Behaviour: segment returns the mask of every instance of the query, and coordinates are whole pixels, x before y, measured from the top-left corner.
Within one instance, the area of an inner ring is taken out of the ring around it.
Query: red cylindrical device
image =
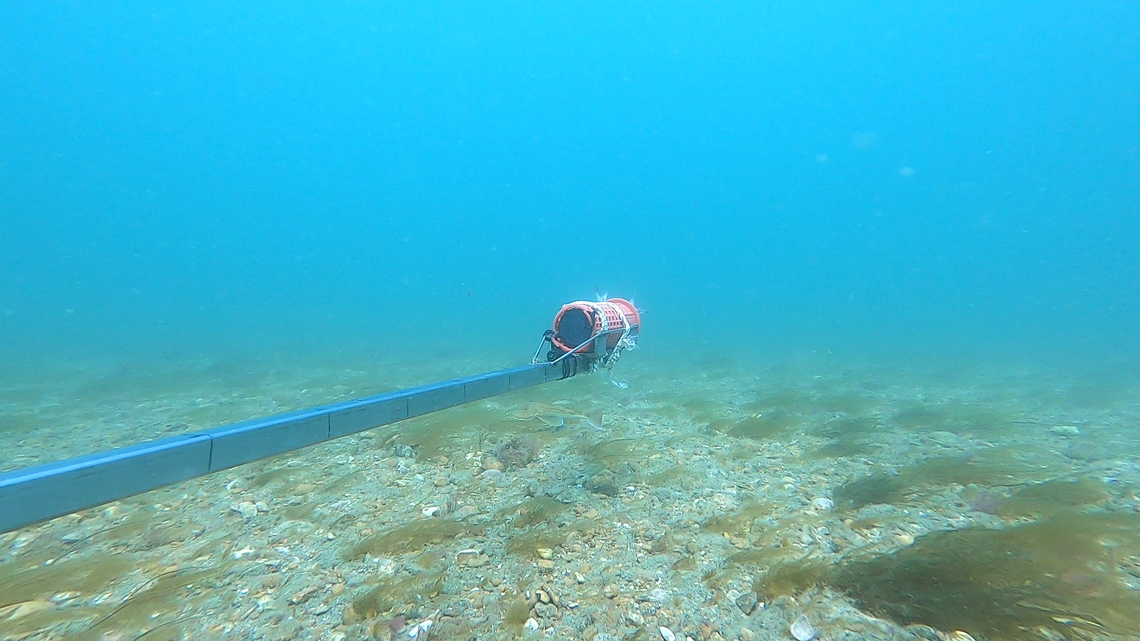
[[[630,301],[620,298],[610,298],[601,302],[578,301],[564,305],[554,319],[552,343],[564,352],[569,352],[582,345],[575,353],[584,354],[594,354],[596,341],[590,340],[605,332],[607,349],[614,349],[624,337],[636,337],[640,330],[640,313]]]

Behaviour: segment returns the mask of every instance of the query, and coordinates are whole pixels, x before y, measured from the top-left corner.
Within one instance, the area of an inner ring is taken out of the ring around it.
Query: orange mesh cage
[[[606,337],[607,348],[612,349],[620,342],[625,327],[625,323],[629,323],[629,336],[636,336],[640,330],[640,316],[638,311],[630,301],[619,298],[612,298],[599,302],[577,301],[564,305],[554,319],[552,344],[565,352],[569,352],[579,345],[586,344],[576,351],[580,354],[592,354],[595,349],[593,338],[606,331],[612,331]]]

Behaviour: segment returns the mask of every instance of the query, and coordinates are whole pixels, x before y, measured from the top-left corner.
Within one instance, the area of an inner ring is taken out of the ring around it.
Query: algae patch
[[[1130,576],[1136,582],[1135,560],[1140,552],[1140,515],[1076,515],[999,530],[979,529],[930,533],[918,538],[915,544],[891,554],[848,562],[839,568],[830,582],[871,613],[890,618],[903,625],[919,623],[943,630],[964,630],[977,638],[1034,641],[1044,638],[1073,639],[1108,633],[1126,635],[1140,628],[1140,593],[1122,580]]]
[[[345,560],[356,560],[368,555],[378,556],[385,555],[394,555],[418,551],[429,544],[442,542],[470,531],[470,526],[457,520],[436,518],[415,521],[366,538],[342,553]]]
[[[355,611],[367,618],[372,618],[407,603],[420,602],[437,595],[442,591],[443,575],[436,573],[428,573],[397,578],[393,577],[385,579],[353,600],[352,606]]]

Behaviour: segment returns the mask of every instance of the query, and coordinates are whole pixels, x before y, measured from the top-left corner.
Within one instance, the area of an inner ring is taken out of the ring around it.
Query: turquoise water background
[[[1119,1],[1043,6],[1039,3],[627,3],[151,2],[7,3],[0,11],[0,356],[12,367],[98,358],[298,354],[360,349],[378,353],[433,350],[494,356],[486,362],[523,362],[560,304],[601,292],[630,297],[646,309],[644,346],[659,352],[752,351],[772,359],[821,352],[921,359],[1006,359],[1135,370],[1140,306],[1140,90],[1140,4]]]

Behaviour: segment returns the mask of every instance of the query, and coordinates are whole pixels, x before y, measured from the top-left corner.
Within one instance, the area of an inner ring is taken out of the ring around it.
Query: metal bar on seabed
[[[481,399],[571,376],[573,371],[559,364],[539,363],[239,423],[11,471],[0,474],[0,534],[77,511],[270,456]]]

